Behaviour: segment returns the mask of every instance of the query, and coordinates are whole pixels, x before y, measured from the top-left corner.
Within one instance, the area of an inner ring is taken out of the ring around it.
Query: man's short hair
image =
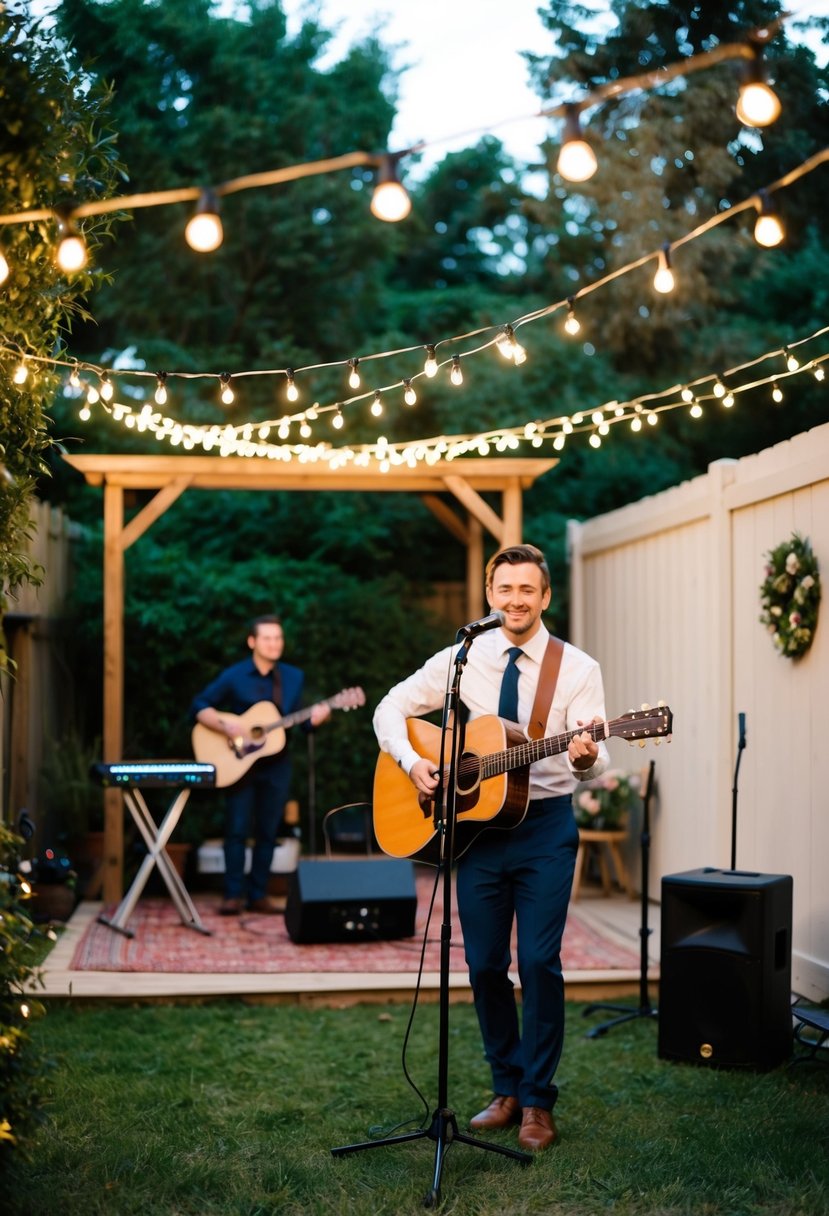
[[[248,628],[246,637],[256,636],[260,627],[264,625],[277,625],[282,627],[282,621],[276,614],[267,614],[261,615],[251,619]]]
[[[535,546],[527,544],[520,544],[506,547],[498,551],[490,558],[486,568],[486,586],[491,588],[496,569],[503,564],[515,565],[528,563],[536,565],[541,572],[542,584],[542,591],[547,591],[551,586],[551,580],[549,568],[543,552]]]

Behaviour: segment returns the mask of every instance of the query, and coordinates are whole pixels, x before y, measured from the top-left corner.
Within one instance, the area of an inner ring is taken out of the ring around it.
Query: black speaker
[[[403,859],[377,859],[364,860],[300,860],[289,887],[285,913],[286,929],[292,941],[299,944],[330,942],[387,940],[413,936],[417,903],[413,862]]]
[[[661,1058],[726,1067],[771,1068],[788,1059],[792,1052],[791,977],[792,877],[704,868],[662,878],[660,986],[658,1020],[658,1053]]]

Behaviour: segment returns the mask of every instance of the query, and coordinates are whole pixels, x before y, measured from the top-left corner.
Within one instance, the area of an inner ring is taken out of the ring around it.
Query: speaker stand
[[[444,706],[438,773],[445,774],[445,740],[450,737],[451,745],[448,779],[435,791],[434,816],[436,830],[442,832],[439,880],[443,882],[443,915],[441,928],[439,1007],[438,1099],[429,1127],[380,1139],[333,1148],[330,1153],[337,1158],[365,1150],[426,1139],[436,1142],[432,1184],[424,1199],[424,1207],[435,1208],[441,1204],[441,1181],[446,1152],[456,1142],[514,1159],[527,1166],[533,1160],[529,1154],[485,1141],[459,1131],[455,1114],[448,1101],[449,1005],[452,887],[452,864],[456,815],[456,778],[458,762],[463,749],[463,729],[460,712],[460,678],[473,637],[466,636],[455,658],[455,675]],[[459,723],[458,729],[449,731],[449,722]]]
[[[622,1005],[593,1003],[583,1009],[583,1017],[601,1010],[615,1012],[618,1016],[591,1029],[584,1037],[597,1038],[602,1036],[613,1027],[640,1018],[658,1018],[658,1011],[651,1003],[648,988],[648,940],[651,930],[648,925],[648,900],[650,833],[650,801],[652,793],[655,762],[650,760],[646,787],[643,797],[643,820],[640,838],[641,872],[640,962],[639,1005],[634,1009]]]

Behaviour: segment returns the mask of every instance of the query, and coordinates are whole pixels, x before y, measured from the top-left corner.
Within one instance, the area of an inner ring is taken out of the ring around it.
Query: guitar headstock
[[[351,687],[353,688],[344,689],[330,699],[329,703],[333,709],[349,710],[363,706],[366,700],[364,690],[360,687]]]
[[[661,705],[654,708],[647,706],[637,711],[631,711],[608,724],[611,735],[624,738],[631,742],[638,741],[642,743],[651,738],[657,739],[671,735],[673,715],[669,707]]]

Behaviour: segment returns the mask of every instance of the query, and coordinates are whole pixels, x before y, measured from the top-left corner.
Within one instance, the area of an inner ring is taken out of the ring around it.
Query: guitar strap
[[[282,685],[281,674],[278,662],[274,664],[272,672],[272,698],[280,713],[282,712]]]
[[[544,738],[550,708],[552,704],[560,668],[564,645],[560,639],[550,635],[541,667],[536,694],[527,729],[528,736],[532,739]]]

